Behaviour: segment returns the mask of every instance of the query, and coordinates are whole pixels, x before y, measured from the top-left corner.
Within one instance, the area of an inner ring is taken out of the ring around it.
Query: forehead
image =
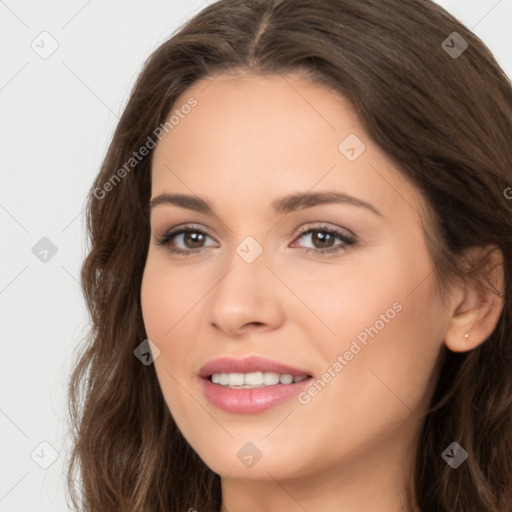
[[[195,83],[176,100],[173,111],[179,110],[193,97],[198,105],[171,130],[177,136],[179,131],[190,136],[188,128],[206,141],[213,140],[218,144],[219,142],[238,144],[253,137],[254,144],[259,141],[281,143],[285,137],[288,144],[282,149],[289,149],[290,145],[312,137],[314,131],[319,133],[318,139],[326,132],[341,133],[349,129],[365,137],[363,129],[351,106],[341,95],[325,86],[310,81],[296,74],[263,76],[247,74],[237,75],[223,74],[210,78],[206,78]],[[228,131],[231,136],[228,141],[222,137]],[[215,130],[211,130],[211,123],[215,123]],[[327,143],[333,142],[330,137]]]
[[[409,208],[422,199],[420,195],[395,167],[385,154],[369,137],[349,102],[335,91],[297,75],[274,75],[266,76],[222,74],[195,82],[177,100],[170,115],[175,115],[173,126],[156,146],[153,162],[153,195],[171,190],[211,197],[229,197],[236,193],[243,205],[260,195],[276,196],[291,192],[315,188],[339,190],[372,202],[384,213]],[[196,101],[194,108],[182,108],[192,100]]]
[[[358,132],[362,139],[366,137],[357,117],[348,103],[340,95],[324,86],[310,82],[296,75],[274,75],[266,76],[221,74],[195,83],[176,100],[171,113],[180,114],[182,109],[190,112],[181,115],[179,120],[175,114],[173,126],[160,146],[181,154],[184,142],[194,142],[202,153],[210,149],[216,149],[218,153],[224,153],[231,160],[237,156],[248,161],[250,156],[259,161],[266,158],[276,162],[287,155],[291,158],[298,153],[314,153],[315,149],[324,150],[328,148],[337,152],[337,146],[332,144],[347,131]],[[190,110],[186,106],[192,97],[197,105]],[[187,156],[201,157],[199,153]]]

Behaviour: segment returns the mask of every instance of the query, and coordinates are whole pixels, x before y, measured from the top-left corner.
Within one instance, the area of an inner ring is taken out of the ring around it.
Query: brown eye
[[[331,247],[333,242],[335,241],[335,237],[330,233],[320,230],[312,230],[311,233],[311,239],[314,244],[320,244],[315,247],[321,249]]]
[[[183,233],[183,242],[186,246],[188,248],[194,249],[199,247],[204,241],[205,234],[195,231],[188,231]]]
[[[157,245],[165,245],[173,253],[184,256],[201,253],[207,246],[205,243],[208,238],[212,238],[203,230],[192,226],[175,228],[164,235],[161,239],[157,241]],[[320,226],[303,231],[296,239],[309,238],[314,247],[305,247],[306,253],[311,253],[320,255],[342,251],[356,244],[356,239],[332,228]],[[335,244],[338,239],[341,243]]]
[[[310,253],[322,255],[322,254],[338,252],[356,244],[356,238],[348,236],[341,232],[332,228],[322,226],[304,230],[297,238],[297,240],[303,238],[309,239],[313,246],[305,249],[307,253]],[[342,242],[338,244],[334,242],[338,239]]]
[[[178,254],[186,255],[200,252],[205,248],[204,243],[207,238],[211,238],[206,232],[201,229],[192,227],[186,228],[181,228],[172,230],[165,234],[161,239],[157,241],[157,245],[163,245],[167,246],[171,252]],[[183,247],[176,247],[176,245],[180,245]]]

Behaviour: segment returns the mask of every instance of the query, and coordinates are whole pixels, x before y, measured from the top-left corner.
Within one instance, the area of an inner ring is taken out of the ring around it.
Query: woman
[[[133,90],[89,198],[87,219],[92,248],[82,268],[82,283],[94,325],[70,385],[70,412],[76,435],[68,479],[74,503],[83,511],[261,511],[512,511],[512,352],[510,285],[512,258],[511,173],[512,85],[481,40],[432,1],[423,0],[223,0],[204,9],[150,56]],[[80,472],[81,505],[72,486],[77,468]]]

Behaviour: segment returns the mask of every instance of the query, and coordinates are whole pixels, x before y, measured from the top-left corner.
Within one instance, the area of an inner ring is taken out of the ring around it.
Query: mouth
[[[295,368],[277,361],[258,357],[250,357],[243,359],[222,358],[210,362],[203,366],[199,372],[202,383],[204,395],[211,404],[226,412],[241,414],[259,413],[264,411],[294,397],[308,386],[313,377],[308,371]]]
[[[252,389],[278,385],[278,384],[289,385],[311,378],[311,375],[299,375],[295,376],[289,373],[283,373],[256,371],[258,372],[242,373],[214,373],[207,377],[210,382],[231,389]]]

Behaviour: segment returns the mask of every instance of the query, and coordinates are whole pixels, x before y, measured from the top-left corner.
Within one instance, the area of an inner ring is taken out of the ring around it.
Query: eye
[[[356,245],[357,241],[355,237],[347,235],[342,232],[327,226],[319,226],[312,228],[304,228],[296,240],[303,238],[309,239],[315,247],[310,248],[306,247],[304,252],[322,255],[347,250],[348,247]],[[203,245],[208,237],[213,240],[202,228],[189,225],[176,227],[167,232],[163,237],[157,240],[157,245],[165,245],[172,253],[184,256],[200,253],[207,247]],[[337,245],[333,245],[336,239],[340,241]],[[184,245],[184,247],[178,247],[177,245]]]
[[[203,230],[193,226],[188,226],[186,227],[178,227],[167,232],[162,238],[157,241],[157,245],[165,245],[173,253],[186,256],[192,254],[200,253],[205,248],[200,245],[208,238],[212,238]],[[184,248],[177,247],[172,243],[185,244]]]
[[[319,226],[312,228],[305,228],[301,233],[297,239],[305,238],[310,240],[314,247],[305,249],[305,253],[312,253],[322,255],[329,253],[333,253],[345,250],[349,247],[356,245],[357,241],[355,237],[347,235],[342,232],[327,226]],[[340,240],[342,242],[337,245],[333,245],[336,239]]]

